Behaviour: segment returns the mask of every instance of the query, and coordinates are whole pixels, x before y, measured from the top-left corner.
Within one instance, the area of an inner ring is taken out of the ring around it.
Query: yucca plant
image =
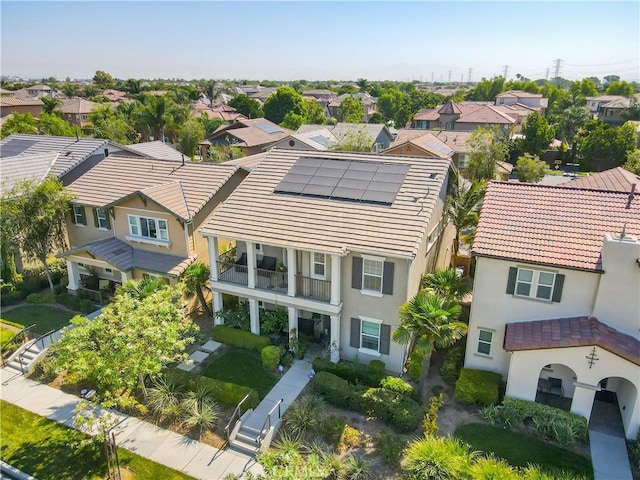
[[[288,409],[284,417],[284,423],[287,429],[295,436],[299,436],[308,430],[314,431],[318,431],[322,424],[325,414],[326,404],[323,399],[315,395],[303,395],[296,400]]]
[[[346,460],[341,478],[345,480],[368,480],[373,478],[373,473],[369,462],[365,458],[354,455],[350,455]]]
[[[153,386],[147,390],[146,404],[153,414],[162,419],[165,418],[172,420],[180,416],[180,397],[183,391],[182,387],[171,378],[159,377],[153,381]]]
[[[209,429],[214,426],[220,417],[220,409],[213,399],[211,388],[205,385],[199,384],[195,390],[187,393],[182,403],[182,420],[185,425],[190,428],[199,428],[200,436],[205,429]]]
[[[462,478],[467,474],[472,460],[476,454],[472,452],[469,446],[454,438],[448,437],[424,437],[412,441],[405,450],[401,464],[402,468],[408,479],[417,480],[429,479],[434,480],[456,480]]]
[[[327,452],[322,452],[321,457],[323,462],[323,466],[326,473],[325,480],[338,480],[341,476],[344,466],[342,460],[338,454],[334,452],[331,451]]]
[[[518,479],[520,478],[517,472],[507,462],[502,459],[499,459],[492,456],[479,457],[473,462],[470,468],[470,477],[474,480],[505,480]]]

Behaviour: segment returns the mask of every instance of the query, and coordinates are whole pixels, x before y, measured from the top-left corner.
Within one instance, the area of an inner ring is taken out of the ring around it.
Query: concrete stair
[[[246,454],[253,456],[260,452],[259,442],[264,440],[265,436],[258,430],[240,423],[240,426],[232,437],[230,443],[231,448]]]
[[[9,372],[13,372],[16,376],[25,374],[32,371],[38,360],[45,355],[47,349],[60,338],[60,330],[52,334],[47,336],[42,339],[38,339],[27,342],[12,354],[4,368]]]

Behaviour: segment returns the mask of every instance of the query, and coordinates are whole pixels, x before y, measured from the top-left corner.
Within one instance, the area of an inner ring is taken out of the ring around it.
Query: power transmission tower
[[[464,81],[464,75],[465,74],[461,73],[461,83],[465,82]]]
[[[547,68],[546,71],[545,80],[548,80],[549,74],[549,68]]]
[[[451,78],[452,72],[450,69],[448,72],[448,83],[452,82],[451,81]]]
[[[471,77],[473,69],[471,68],[469,68],[468,71],[468,81],[470,84],[471,80]]]
[[[431,82],[433,85],[434,81],[434,72],[431,72]]]
[[[505,65],[503,68],[504,68],[504,74],[503,76],[506,81],[508,73],[510,67],[509,65]]]
[[[557,83],[557,81],[560,75],[561,67],[563,60],[559,58],[555,60],[554,61],[554,79]]]

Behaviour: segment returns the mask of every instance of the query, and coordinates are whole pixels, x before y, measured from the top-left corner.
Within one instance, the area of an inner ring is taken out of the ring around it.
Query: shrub
[[[471,479],[516,479],[520,478],[516,470],[505,461],[505,460],[497,458],[492,455],[476,458],[473,462],[470,468]]]
[[[442,480],[467,478],[466,473],[474,454],[467,445],[452,437],[427,437],[413,440],[405,450],[401,465],[407,479],[413,480],[438,479]]]
[[[54,293],[56,296],[57,298],[57,295],[67,292],[67,286],[62,284],[60,284],[54,286]]]
[[[94,302],[88,299],[84,299],[77,296],[72,295],[68,293],[62,293],[57,296],[57,301],[72,310],[79,311],[83,313],[90,313],[95,310],[95,306]]]
[[[359,411],[362,404],[360,397],[366,390],[365,388],[353,385],[346,380],[328,372],[319,371],[313,378],[313,387],[316,392],[320,394],[330,403],[336,406]]]
[[[630,451],[630,459],[632,463],[636,468],[640,470],[640,432],[639,430],[635,441],[630,443],[629,447]]]
[[[437,397],[435,396],[430,397],[429,402],[429,407],[424,417],[423,423],[423,427],[425,434],[429,436],[433,436],[437,435],[438,431],[437,421],[439,409],[444,405],[443,395],[441,392]]]
[[[261,352],[262,363],[265,368],[271,370],[275,370],[280,363],[280,359],[283,352],[280,346],[270,345],[263,348]]]
[[[384,375],[384,362],[375,361],[371,371],[368,366],[366,367],[362,366],[356,361],[350,364],[344,362],[334,363],[325,358],[320,357],[316,357],[312,362],[313,367],[316,372],[325,371],[333,374],[355,384],[366,385],[372,387],[378,387]],[[382,364],[382,374],[380,374],[380,364]]]
[[[330,414],[323,418],[319,430],[324,440],[330,445],[337,446],[343,431],[346,425],[345,421],[340,417],[334,414]]]
[[[399,462],[401,454],[405,444],[399,437],[386,430],[381,430],[374,438],[374,444],[377,452],[388,465],[396,466]]]
[[[361,442],[360,432],[355,428],[346,424],[342,431],[338,445],[338,451],[345,452],[359,446]]]
[[[412,381],[417,382],[421,381],[422,373],[422,363],[424,355],[415,349],[414,349],[409,358],[407,369],[407,373]]]
[[[419,424],[423,413],[421,407],[413,400],[401,394],[387,390],[383,388],[370,388],[363,394],[363,407],[365,411],[385,420],[391,427],[400,432],[408,432],[416,429]]]
[[[51,293],[31,293],[26,298],[26,302],[34,304],[52,304],[57,303],[57,299],[55,294]]]
[[[221,405],[229,407],[235,407],[247,394],[251,395],[243,405],[243,409],[254,408],[259,404],[258,392],[248,387],[205,377],[179,370],[172,370],[166,375],[187,390],[193,390],[199,384],[205,385],[210,389],[213,399]]]
[[[372,360],[366,365],[367,372],[373,375],[379,375],[381,378],[385,376],[386,366],[384,362],[380,360]]]
[[[459,343],[445,351],[443,357],[443,361],[439,371],[444,380],[449,383],[455,383],[459,377],[464,361],[464,343]]]
[[[271,344],[271,342],[269,338],[223,325],[218,325],[213,327],[213,336],[215,340],[225,344],[231,345],[240,348],[251,350],[256,350],[259,354],[263,348]]]
[[[26,294],[25,292],[16,289],[16,290],[9,291],[5,294],[4,291],[0,297],[0,304],[3,306],[7,306],[17,304],[25,298]]]
[[[284,423],[287,429],[295,435],[299,435],[303,433],[307,430],[316,431],[320,431],[323,424],[325,407],[325,403],[323,399],[314,395],[303,395],[294,401],[288,409],[284,416]]]
[[[411,397],[414,395],[414,390],[413,386],[409,384],[400,378],[392,376],[387,376],[382,379],[380,383],[381,387],[391,391],[405,395]]]
[[[488,405],[495,404],[498,400],[501,375],[496,373],[482,370],[463,368],[455,387],[455,396],[456,400],[462,403],[481,405],[483,406]]]
[[[368,480],[373,478],[373,472],[371,471],[371,467],[368,460],[359,456],[349,455],[344,464],[344,471],[341,478],[345,480]]]

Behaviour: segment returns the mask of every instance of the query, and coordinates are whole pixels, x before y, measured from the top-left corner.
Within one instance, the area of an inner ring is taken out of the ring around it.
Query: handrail
[[[278,409],[278,419],[282,418],[281,417],[281,410],[280,406],[285,401],[282,399],[277,402],[277,403],[270,411],[261,429],[257,438],[256,439],[256,443],[258,443],[258,448],[261,448],[262,438],[263,432],[265,432],[265,427],[268,423],[267,433],[271,428],[271,416],[277,407]]]
[[[0,363],[3,368],[6,364],[4,357],[2,354],[3,347],[5,347],[10,344],[21,335],[23,335],[29,331],[32,328],[36,326],[36,324],[33,324],[29,326],[24,328],[17,333],[14,337],[3,345],[0,345]]]
[[[235,427],[235,423],[240,419],[240,408],[242,405],[253,392],[252,390],[239,402],[234,411],[228,423],[225,428],[226,435],[227,439],[227,444],[231,443],[230,442],[230,433],[229,428],[233,422],[233,428]],[[236,415],[238,415],[238,419],[234,420]]]
[[[20,364],[20,368],[23,375],[26,373],[24,369],[23,360],[24,355],[30,351],[35,344],[36,346],[39,341],[42,346],[42,350],[44,350],[44,340],[52,335],[56,330],[50,330],[50,331],[42,335],[35,339],[31,345],[30,345],[18,355],[18,359]]]

